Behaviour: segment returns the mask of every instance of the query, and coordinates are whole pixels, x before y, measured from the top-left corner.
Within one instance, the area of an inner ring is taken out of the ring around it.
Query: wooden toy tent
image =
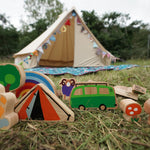
[[[15,112],[17,112],[19,116],[19,119],[23,120],[28,119],[36,120],[55,121],[74,121],[74,113],[52,92],[43,84],[37,84],[39,85],[35,85],[30,91],[26,93],[16,105],[15,108]]]
[[[28,45],[20,51],[18,53],[14,54],[15,62],[17,64],[21,64],[26,68],[30,68],[34,67],[38,65],[43,66],[59,67],[70,66],[77,67],[98,66],[102,66],[109,65],[111,61],[111,60],[115,58],[111,53],[107,51],[95,37],[91,32],[84,22],[80,17],[77,12],[75,8],[72,8],[71,10],[63,12],[59,17],[54,24],[53,24],[43,33]]]

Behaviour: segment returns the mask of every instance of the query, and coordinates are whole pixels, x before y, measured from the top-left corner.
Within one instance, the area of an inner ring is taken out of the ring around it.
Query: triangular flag
[[[80,25],[81,23],[81,22],[78,16],[77,19],[77,24]]]
[[[44,52],[42,48],[43,47],[39,47],[37,50],[43,54]]]
[[[52,35],[50,38],[51,41],[56,41],[56,38]]]
[[[83,26],[82,25],[81,32],[83,32],[85,30]]]
[[[96,42],[93,42],[93,48],[98,48],[98,44],[97,46]]]
[[[70,26],[71,24],[69,19],[68,19],[65,24],[66,25]]]
[[[42,46],[42,48],[46,50],[48,47],[48,43],[44,43]]]
[[[50,45],[51,45],[51,43],[49,39],[45,42]]]
[[[74,16],[76,16],[76,12],[74,10],[72,13],[72,16],[76,17]]]

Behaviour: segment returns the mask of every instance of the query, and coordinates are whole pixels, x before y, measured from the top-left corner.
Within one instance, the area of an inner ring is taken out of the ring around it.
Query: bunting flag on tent
[[[66,25],[70,26],[71,24],[69,19],[68,19],[65,24]]]
[[[74,113],[53,93],[44,85],[43,84],[39,84],[35,86],[23,96],[21,100],[17,103],[15,108],[15,112],[17,112],[19,116],[19,119],[24,120],[28,119],[37,120],[56,121],[74,121]]]
[[[93,48],[98,48],[98,44],[97,46],[96,42],[93,42]]]
[[[74,11],[72,11],[72,16],[76,17],[74,16],[76,16],[76,12]]]
[[[52,35],[50,38],[51,41],[56,41],[56,38]]]

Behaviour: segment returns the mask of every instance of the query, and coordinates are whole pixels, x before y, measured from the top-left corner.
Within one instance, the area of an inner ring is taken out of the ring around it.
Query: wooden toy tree
[[[148,99],[144,104],[144,108],[145,112],[149,114],[148,121],[149,126],[150,124],[150,99]]]
[[[139,122],[141,120],[140,116],[139,116],[142,110],[141,106],[139,105],[141,104],[139,104],[133,100],[129,99],[124,99],[120,101],[120,109],[124,112],[123,116],[127,121],[134,122],[134,121]]]
[[[25,80],[25,73],[22,67],[17,65],[11,64],[4,64],[0,65],[0,84],[1,84],[5,87],[5,91],[8,92],[16,89],[24,84]]]

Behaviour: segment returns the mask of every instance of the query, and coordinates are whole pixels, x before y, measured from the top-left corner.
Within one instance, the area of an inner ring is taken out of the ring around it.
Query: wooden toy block
[[[62,87],[62,91],[63,99],[66,100],[70,100],[70,95],[73,88],[75,84],[75,80],[73,79],[62,79],[60,83],[60,84]]]
[[[57,95],[57,92],[56,87],[52,80],[47,76],[41,73],[40,73],[33,71],[27,71],[25,72],[26,76],[25,84],[23,86],[16,90],[16,97],[20,99],[22,97],[32,88],[36,85],[40,83],[41,83],[48,87],[51,91]]]
[[[0,93],[5,93],[5,88],[1,83],[0,86]]]
[[[18,114],[14,112],[14,106],[16,101],[16,97],[13,93],[9,92],[7,93],[0,93],[0,129],[8,129],[10,128],[17,123],[18,123],[19,119]]]
[[[115,92],[116,94],[124,97],[129,98],[136,100],[138,100],[138,94],[133,92],[132,89],[132,87],[120,86],[114,86]]]
[[[123,116],[127,121],[132,122],[137,121],[135,122],[140,122],[141,118],[140,119],[140,114],[142,110],[142,109],[139,103],[135,102],[134,100],[128,99],[124,99],[120,101],[120,109],[124,112]]]
[[[69,109],[56,95],[43,84],[37,84],[29,91],[24,95],[16,105],[15,108],[15,112],[17,112],[19,116],[19,119],[24,120],[28,119],[35,120],[55,121],[74,121],[74,112]]]
[[[135,93],[140,94],[146,94],[146,88],[136,85],[133,85],[132,87],[132,91]]]
[[[117,102],[115,93],[113,87],[107,86],[107,84],[100,84],[102,83],[97,84],[97,82],[90,82],[90,84],[86,83],[81,84],[81,83],[72,90],[70,104],[72,108],[79,108],[81,110],[85,110],[87,108],[97,108],[101,110],[112,109],[117,109]]]
[[[25,73],[22,67],[21,66],[7,63],[8,64],[1,64],[0,67],[0,73],[1,71],[0,78],[0,84],[2,84],[5,88],[5,90],[6,92],[13,91],[22,86],[25,82]]]
[[[144,109],[147,114],[149,114],[148,121],[149,126],[150,124],[150,99],[148,99],[144,104]]]

